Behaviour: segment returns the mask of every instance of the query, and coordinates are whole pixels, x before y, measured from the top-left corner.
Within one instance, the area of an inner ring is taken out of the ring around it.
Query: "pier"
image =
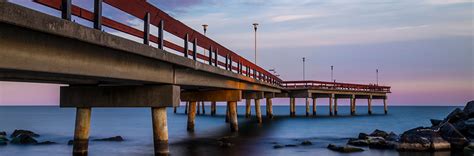
[[[383,100],[385,115],[387,111],[387,95],[390,91],[390,86],[385,86],[315,81],[285,81],[267,71],[213,40],[194,30],[152,5],[142,0],[131,1],[127,0],[94,0],[94,12],[72,5],[71,0],[34,0],[34,2],[60,11],[62,17],[56,17],[21,6],[0,0],[0,81],[31,82],[65,84],[60,89],[60,107],[77,108],[75,126],[73,151],[74,155],[87,155],[88,147],[91,113],[95,107],[150,107],[153,124],[154,147],[156,155],[165,155],[169,153],[166,109],[179,107],[180,102],[185,102],[185,114],[187,114],[187,130],[192,132],[197,125],[195,119],[199,113],[205,114],[204,103],[211,103],[210,115],[216,115],[216,102],[227,103],[227,120],[231,131],[235,132],[239,130],[237,115],[237,103],[245,99],[246,117],[251,118],[251,103],[254,102],[255,116],[259,124],[263,122],[260,100],[266,100],[266,118],[273,118],[272,98],[289,98],[289,116],[296,116],[296,98],[305,98],[306,116],[317,116],[316,98],[327,98],[329,102],[329,111],[331,115],[338,115],[338,99],[350,99],[351,114],[355,115],[355,99],[367,99],[368,114],[372,114],[372,100]],[[106,17],[102,16],[102,7],[105,3],[137,18],[142,19],[144,23],[143,31]],[[142,39],[142,44],[103,31],[104,26]],[[71,21],[72,15],[93,23],[92,28]],[[182,39],[182,44],[174,43],[163,38],[165,32]],[[158,34],[151,34],[150,27],[152,25],[158,28]],[[201,49],[206,49],[209,55],[197,53]],[[312,112],[309,108],[312,100]]]

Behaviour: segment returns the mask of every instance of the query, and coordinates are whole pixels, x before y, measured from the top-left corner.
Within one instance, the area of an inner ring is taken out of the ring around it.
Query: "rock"
[[[307,145],[305,146],[309,145],[312,145],[312,142],[307,140],[306,140],[302,142],[301,141],[301,145]]]
[[[48,141],[43,141],[45,142],[40,142],[35,145],[47,145],[58,144],[56,142]]]
[[[6,136],[7,135],[6,132],[2,131],[0,133],[0,138],[2,136]]]
[[[396,147],[396,143],[392,141],[388,141],[381,137],[371,137],[369,136],[367,140],[369,148],[382,149],[394,149]]]
[[[469,145],[465,147],[464,146],[463,152],[464,156],[473,156],[474,154],[474,143],[470,143],[470,145]]]
[[[74,140],[69,140],[68,143],[68,145],[73,145],[74,144]]]
[[[285,147],[297,147],[297,145],[291,144],[286,144]]]
[[[430,128],[422,127],[418,127],[407,131],[402,134],[400,138],[400,142],[397,148],[397,150],[402,151],[431,151],[448,150],[451,148],[450,143],[443,139],[439,133],[434,130]]]
[[[473,116],[474,118],[474,101],[471,101],[467,103],[463,110],[464,113],[468,115],[468,117],[472,118]]]
[[[32,135],[30,134],[24,133],[26,134],[22,134],[15,136],[17,137],[13,137],[11,141],[10,142],[10,143],[15,144],[26,145],[33,144],[37,144],[38,142],[34,139]]]
[[[233,144],[229,142],[219,141],[218,140],[218,145],[221,147],[227,147],[225,148],[229,147],[232,147],[233,145]]]
[[[374,129],[374,133],[373,131],[369,136],[372,136],[386,138],[389,134],[387,132],[377,129],[375,131]]]
[[[387,137],[386,139],[385,137],[385,140],[390,141],[398,142],[400,137],[398,137],[400,136],[394,133],[395,132],[390,132]]]
[[[27,135],[33,137],[39,137],[40,135],[28,130],[23,130],[19,129],[21,130],[16,130],[9,136],[12,138],[16,137],[20,135]]]
[[[436,126],[440,125],[443,121],[443,120],[434,119],[430,119],[430,121],[432,125],[432,126]]]
[[[464,120],[464,125],[465,125],[467,130],[465,130],[465,136],[472,140],[474,139],[474,118],[471,118],[469,119],[465,121]]]
[[[9,140],[4,136],[0,136],[0,146],[5,145],[7,145]]]
[[[345,153],[360,152],[365,151],[361,148],[348,146],[338,146],[331,144],[330,143],[327,147],[328,149],[339,152]]]
[[[465,138],[465,134],[458,134],[460,133],[465,130],[461,130],[464,129],[465,129],[461,124],[457,124],[457,126],[455,126],[449,123],[446,123],[446,124],[439,128],[439,132],[443,139],[451,143],[451,148],[461,150],[466,146],[469,144],[469,139]],[[459,130],[455,127],[459,127],[462,129],[460,130]]]
[[[357,146],[368,146],[369,144],[367,140],[365,139],[361,139],[351,138],[349,139],[347,144]]]
[[[120,142],[125,140],[120,136],[113,136],[115,137],[103,138],[99,139],[95,139],[92,141],[115,141]]]
[[[275,149],[284,148],[284,146],[279,144],[277,144],[272,147]]]
[[[359,133],[358,138],[359,139],[367,139],[367,138],[369,135],[365,133]]]
[[[463,111],[459,108],[457,108],[453,110],[445,119],[445,121],[452,123],[454,123],[458,121],[459,120],[467,119],[468,117],[468,115]]]

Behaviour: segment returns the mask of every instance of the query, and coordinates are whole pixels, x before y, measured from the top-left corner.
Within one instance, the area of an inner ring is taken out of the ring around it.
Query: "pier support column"
[[[316,103],[316,99],[318,98],[313,98],[313,116],[316,116],[316,110],[317,112]]]
[[[190,101],[192,102],[189,102],[189,107],[188,118],[187,127],[187,131],[194,132],[195,121],[196,109],[196,103],[198,102],[194,101]]]
[[[154,147],[155,155],[159,155],[160,156],[165,155],[169,155],[168,140],[167,116],[166,107],[153,107],[155,108],[151,108],[152,114],[153,135],[154,141]]]
[[[273,112],[272,99],[270,98],[266,98],[266,107],[267,113],[266,111],[267,115],[266,113],[267,118],[272,119],[273,119]]]
[[[354,95],[353,98],[354,99],[353,102],[353,113],[355,116],[356,112],[356,99]]]
[[[251,99],[246,99],[246,112],[245,116],[246,118],[250,118],[251,114]]]
[[[257,116],[258,123],[262,123],[261,106],[260,108],[260,99],[255,99],[255,106],[256,118]]]
[[[197,110],[196,114],[199,115],[200,115],[200,102],[198,101],[196,105],[197,105],[196,108],[197,106]]]
[[[309,103],[310,103],[308,98],[305,98],[305,100],[306,114],[307,118],[309,115],[310,106]]]
[[[295,104],[295,98],[290,98],[290,116],[293,117],[295,116],[295,106],[294,108]]]
[[[368,99],[368,114],[371,115],[372,113],[372,106],[371,108],[372,102],[372,95],[370,95]]]
[[[238,131],[238,127],[237,110],[237,102],[235,101],[230,101],[229,103],[228,101],[229,112],[230,124],[230,128],[232,132],[236,132]]]
[[[189,109],[189,105],[188,107],[189,102],[187,100],[185,107],[185,114],[187,114]]]
[[[332,111],[333,107],[333,97],[332,93],[329,97],[329,107],[328,105],[329,109],[329,115],[332,116],[333,116],[333,109]]]
[[[384,107],[384,114],[387,114],[388,112],[387,102],[387,98],[385,98],[383,99]]]
[[[205,115],[205,103],[206,102],[202,101],[202,114]]]
[[[211,104],[211,116],[214,116],[216,113],[216,101],[212,101]]]
[[[173,107],[174,110],[173,111],[175,115],[177,112],[177,107]]]
[[[350,114],[353,115],[354,115],[354,99],[352,96],[350,99]]]
[[[82,156],[83,155],[87,155],[88,151],[89,132],[90,128],[91,108],[89,107],[78,107],[76,110],[76,116],[75,129],[73,147],[73,155],[78,155]]]
[[[226,115],[225,122],[228,123],[229,123],[229,103],[227,103],[226,106]]]
[[[338,114],[338,106],[337,99],[338,98],[334,97],[334,115],[337,116]]]

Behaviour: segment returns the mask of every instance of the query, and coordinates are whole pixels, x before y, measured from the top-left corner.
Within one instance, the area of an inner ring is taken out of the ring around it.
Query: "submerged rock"
[[[430,119],[430,121],[432,125],[432,126],[436,126],[440,125],[443,121],[443,120],[434,119]]]
[[[470,156],[474,155],[474,143],[470,143],[470,145],[469,145],[465,147],[464,146],[463,153],[465,156]]]
[[[367,139],[367,138],[369,135],[365,133],[359,133],[358,138],[359,139]]]
[[[0,137],[4,136],[4,137],[8,134],[6,132],[2,131],[0,131]]]
[[[5,137],[4,136],[0,136],[0,146],[3,145],[7,145],[9,140]]]
[[[45,142],[40,142],[35,145],[45,145],[58,144],[56,142],[48,141],[43,141]]]
[[[234,144],[230,142],[218,141],[217,144],[221,147],[232,147]]]
[[[377,137],[381,137],[385,139],[386,138],[387,138],[389,134],[387,132],[377,129],[373,131],[369,136]]]
[[[36,139],[32,138],[34,137],[28,134],[21,134],[14,137],[13,137],[11,141],[10,142],[10,143],[15,144],[23,145],[36,144],[38,143]]]
[[[339,152],[345,153],[360,152],[365,151],[361,148],[348,146],[338,146],[331,144],[330,143],[327,147],[328,149]]]
[[[24,130],[18,129],[14,131],[10,136],[12,138],[17,137],[21,135],[25,135],[33,137],[39,137],[40,135],[28,130]]]
[[[397,150],[402,151],[431,151],[448,150],[451,148],[450,143],[443,139],[439,133],[434,130],[430,128],[420,127],[405,131],[401,136],[399,146],[398,144]]]
[[[367,140],[365,139],[361,139],[351,138],[349,139],[347,144],[357,146],[368,146],[369,144]]]
[[[312,145],[312,142],[308,140],[304,140],[306,141],[301,142],[301,145]]]
[[[115,137],[103,138],[99,139],[95,139],[92,141],[115,141],[120,142],[125,140],[120,136],[113,136]]]
[[[285,147],[297,147],[297,145],[293,144],[286,144]]]
[[[69,140],[67,144],[69,145],[73,145],[74,144],[74,140]]]
[[[275,149],[284,148],[284,146],[279,144],[277,144],[272,147]]]
[[[474,118],[474,101],[471,101],[467,103],[463,110],[464,113],[468,115],[468,117],[472,118],[473,116]]]
[[[369,148],[382,149],[394,149],[396,146],[396,142],[390,141],[385,140],[383,137],[368,137],[368,140],[367,138]]]

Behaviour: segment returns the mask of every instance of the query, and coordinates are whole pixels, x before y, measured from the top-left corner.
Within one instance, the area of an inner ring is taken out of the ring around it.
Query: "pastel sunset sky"
[[[334,66],[334,78],[340,82],[363,83],[376,83],[375,69],[379,69],[379,84],[392,86],[392,92],[389,96],[390,105],[462,105],[470,100],[474,100],[474,31],[473,27],[474,15],[474,2],[470,0],[359,0],[355,1],[339,0],[223,0],[149,0],[149,2],[196,30],[202,31],[201,24],[208,24],[208,36],[249,60],[254,60],[253,43],[253,22],[259,22],[258,39],[258,64],[266,69],[275,69],[283,80],[302,80],[302,57],[306,57],[306,79],[330,81],[330,66]],[[39,84],[8,82],[0,82],[0,105],[58,105],[59,97],[59,86],[55,84]],[[133,26],[142,30],[143,22],[105,4],[104,15]],[[38,10],[59,17],[59,12],[39,5],[29,0],[11,0],[9,1]],[[93,0],[72,0],[74,4],[93,11]],[[134,40],[140,40],[109,29],[105,31]],[[92,24],[75,18],[76,22],[89,26]],[[156,27],[152,27],[152,33],[156,33]],[[165,34],[165,38],[174,38]]]

